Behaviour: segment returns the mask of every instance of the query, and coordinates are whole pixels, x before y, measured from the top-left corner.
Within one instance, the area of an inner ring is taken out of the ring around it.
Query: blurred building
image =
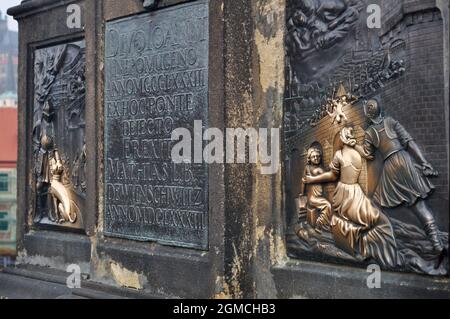
[[[17,117],[17,96],[12,93],[0,94],[0,126],[1,130],[0,139],[0,263],[5,263],[14,258],[16,251],[16,209],[17,205],[16,194],[16,175],[17,153],[18,122]]]
[[[7,16],[0,11],[0,94],[8,91],[15,92],[17,91],[17,84],[18,80],[17,76],[18,54],[18,33],[14,31],[8,30],[8,25]]]
[[[8,108],[12,107],[17,108],[17,103],[18,103],[17,99],[17,95],[15,92],[9,91],[2,94],[0,94],[0,108]]]

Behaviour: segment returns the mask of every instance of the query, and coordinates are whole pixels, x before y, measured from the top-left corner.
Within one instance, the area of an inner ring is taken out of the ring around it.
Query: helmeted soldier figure
[[[384,117],[379,99],[372,99],[365,104],[365,114],[372,124],[366,131],[364,145],[355,147],[367,160],[373,160],[376,149],[383,155],[384,164],[378,185],[374,194],[374,201],[383,208],[394,208],[402,206],[410,207],[422,224],[435,252],[439,257],[437,268],[442,261],[446,251],[439,237],[439,231],[432,212],[425,201],[433,191],[434,187],[427,177],[439,175],[425,158],[420,149],[411,136],[399,122],[390,117]]]
[[[37,197],[37,213],[35,217],[35,222],[39,222],[44,216],[46,213],[51,221],[55,221],[58,219],[48,204],[49,200],[49,190],[52,176],[51,165],[53,162],[57,162],[60,167],[61,161],[58,151],[55,146],[54,142],[53,133],[52,119],[54,115],[53,108],[50,102],[46,101],[43,108],[41,119],[39,122],[39,127],[35,129],[35,140],[36,145],[35,162],[36,185]]]
[[[45,201],[49,199],[48,194],[52,179],[54,174],[61,174],[62,164],[60,156],[58,150],[54,146],[53,138],[44,134],[41,139],[41,148],[38,157],[37,166],[36,164],[37,182],[36,189],[41,199],[39,199]],[[45,205],[48,210],[48,216],[51,221],[57,221],[58,219],[57,213],[51,207],[50,210],[48,206],[41,201],[41,205]],[[39,220],[44,216],[37,216],[37,219]]]

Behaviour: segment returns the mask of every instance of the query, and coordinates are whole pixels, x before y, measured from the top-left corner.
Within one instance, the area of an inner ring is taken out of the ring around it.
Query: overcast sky
[[[20,4],[21,0],[0,0],[0,11],[2,12],[2,16],[4,16],[5,15],[8,8],[16,5]],[[15,20],[11,17],[8,16],[9,26],[9,28],[12,30],[16,30],[17,32],[17,24]]]

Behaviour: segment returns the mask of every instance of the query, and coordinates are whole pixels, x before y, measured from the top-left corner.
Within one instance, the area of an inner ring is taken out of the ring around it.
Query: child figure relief
[[[307,199],[306,212],[307,210],[307,220],[311,227],[313,227],[317,232],[321,232],[323,230],[330,231],[330,225],[332,213],[332,207],[330,202],[325,198],[323,185],[319,183],[306,185],[302,180],[301,192],[306,195]],[[322,166],[322,151],[319,146],[313,146],[308,149],[307,156],[307,164],[305,168],[304,176],[316,176],[325,173],[325,171]]]

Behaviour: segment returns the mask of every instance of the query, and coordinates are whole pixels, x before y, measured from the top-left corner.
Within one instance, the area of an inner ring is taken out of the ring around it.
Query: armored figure
[[[39,198],[39,203],[41,207],[46,207],[46,201],[53,177],[53,175],[58,174],[60,175],[62,168],[62,164],[60,156],[57,149],[54,146],[53,138],[45,134],[41,137],[40,149],[37,158],[36,169],[37,181],[36,188]],[[58,213],[51,209],[48,212],[48,216],[50,220],[56,222],[58,219],[57,214]],[[36,216],[37,220],[41,220],[43,216]]]
[[[60,164],[59,155],[54,145],[53,137],[53,129],[52,120],[54,115],[53,108],[50,102],[46,101],[43,107],[40,121],[39,122],[39,126],[35,128],[34,132],[35,148],[35,164],[36,184],[38,213],[35,217],[35,221],[38,222],[44,217],[43,214],[47,214],[50,220],[54,221],[56,218],[48,209],[48,194],[50,187],[51,178],[50,163],[54,158],[58,158],[58,162]]]
[[[362,156],[369,160],[373,160],[376,149],[380,152],[384,160],[384,164],[379,183],[374,195],[375,203],[384,208],[395,208],[401,206],[407,206],[412,210],[420,221],[439,259],[438,263],[442,262],[445,253],[445,249],[439,238],[438,229],[432,212],[425,201],[435,188],[427,178],[438,174],[424,156],[411,136],[399,122],[390,117],[384,117],[380,101],[376,99],[372,99],[365,104],[365,114],[372,124],[366,132],[365,140],[363,145],[357,145],[356,148]],[[412,156],[420,163],[416,163]]]
[[[35,217],[35,222],[40,222],[46,213],[50,221],[61,224],[68,221],[74,223],[77,218],[76,212],[72,208],[71,199],[68,189],[63,182],[64,165],[59,152],[55,145],[54,139],[53,120],[54,114],[52,104],[46,101],[42,111],[42,117],[40,123],[40,127],[35,129],[34,134],[39,134],[40,139],[35,138],[35,140],[39,140],[39,144],[37,144],[35,173],[36,177],[37,207],[37,214]]]

